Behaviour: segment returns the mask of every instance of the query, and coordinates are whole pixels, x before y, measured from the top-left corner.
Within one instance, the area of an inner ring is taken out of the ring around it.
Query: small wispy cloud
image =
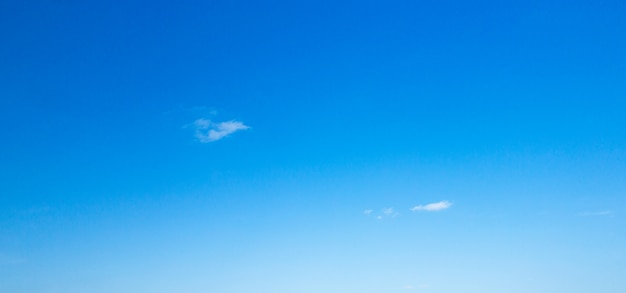
[[[208,119],[201,118],[194,121],[193,126],[195,130],[195,137],[202,143],[207,143],[216,141],[221,139],[237,131],[249,129],[250,127],[246,125],[240,121],[233,120],[222,122],[214,122]]]
[[[612,215],[613,213],[613,212],[609,210],[604,210],[606,211],[587,212],[580,213],[579,216],[605,216]]]
[[[439,211],[450,208],[452,205],[452,203],[448,201],[439,201],[441,202],[437,202],[424,205],[418,205],[412,208],[411,207],[411,211],[428,211],[430,212]]]
[[[364,214],[369,216],[370,215],[372,214],[373,210],[369,209],[368,210],[364,210],[363,212]]]

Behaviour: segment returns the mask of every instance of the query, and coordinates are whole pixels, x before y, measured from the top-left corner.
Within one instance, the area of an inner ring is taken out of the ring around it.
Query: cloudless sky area
[[[30,1],[1,0],[0,8],[0,292],[119,293],[155,292],[276,293],[411,293],[626,292],[626,2],[619,0],[579,1],[133,1]]]

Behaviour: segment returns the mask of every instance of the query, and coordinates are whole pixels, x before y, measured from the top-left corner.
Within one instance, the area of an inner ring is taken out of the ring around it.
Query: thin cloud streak
[[[448,201],[439,201],[441,202],[437,202],[424,205],[419,205],[412,208],[411,207],[411,211],[428,211],[430,212],[439,211],[450,208],[452,205],[452,203]]]

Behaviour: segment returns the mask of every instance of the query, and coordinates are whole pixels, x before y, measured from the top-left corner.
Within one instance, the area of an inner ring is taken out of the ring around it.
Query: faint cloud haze
[[[14,257],[3,254],[0,253],[0,266],[9,265],[15,265],[24,263],[26,261],[23,259]]]
[[[393,208],[385,208],[382,210],[383,214],[388,215],[392,215],[394,212]]]
[[[394,218],[400,215],[399,213],[392,208],[391,207],[389,208],[385,208],[382,210],[382,214],[383,212],[384,216],[387,216],[394,217]]]
[[[584,212],[579,214],[579,216],[605,216],[612,215],[613,213],[613,212],[609,210],[604,210],[606,211],[588,212]]]
[[[385,208],[381,209],[379,213],[375,213],[373,209],[367,209],[363,211],[363,214],[367,216],[375,215],[376,219],[380,220],[386,217],[396,217],[400,215],[400,214],[391,207],[387,208]]]
[[[419,205],[412,208],[411,207],[411,211],[439,211],[450,208],[452,205],[452,203],[448,201],[439,201],[441,202],[437,202],[424,205]]]

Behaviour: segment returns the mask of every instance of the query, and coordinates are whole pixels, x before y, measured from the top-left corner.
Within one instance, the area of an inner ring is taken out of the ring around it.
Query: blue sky
[[[428,292],[432,293],[623,292],[626,287],[626,82],[626,4],[622,1],[157,1],[84,2],[11,0],[0,3],[0,136],[0,292],[272,292]]]

